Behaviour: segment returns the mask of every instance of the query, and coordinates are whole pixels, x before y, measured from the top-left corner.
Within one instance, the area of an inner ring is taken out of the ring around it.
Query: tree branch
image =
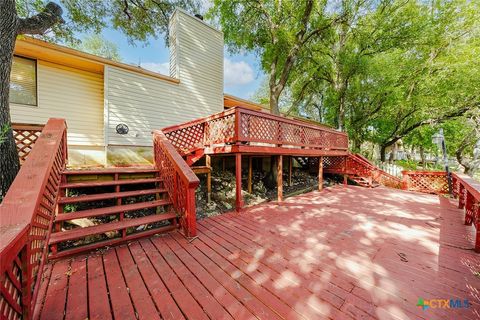
[[[26,34],[43,34],[49,29],[53,26],[58,23],[64,23],[64,20],[62,18],[63,11],[61,7],[57,4],[50,1],[46,6],[44,10],[38,14],[28,18],[18,18],[17,30],[16,31],[17,35]]]

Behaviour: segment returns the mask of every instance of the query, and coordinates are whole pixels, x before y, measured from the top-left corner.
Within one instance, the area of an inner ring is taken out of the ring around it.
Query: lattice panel
[[[205,123],[199,123],[189,126],[173,131],[166,133],[167,137],[171,143],[177,150],[180,154],[184,155],[200,147],[203,147],[204,139],[204,131]]]
[[[2,288],[2,293],[0,299],[0,311],[3,319],[22,319],[23,310],[22,299],[22,275],[23,273],[21,268],[22,267],[20,254],[16,259],[12,261],[10,265],[7,267],[9,271],[5,272],[0,276],[0,280]]]
[[[345,158],[347,157],[334,156],[336,157],[323,157],[323,168],[326,169],[333,170],[344,171],[345,163]]]
[[[47,254],[47,239],[55,213],[59,190],[60,178],[66,164],[67,155],[66,132],[65,122],[58,119],[50,119],[33,148],[41,148],[30,155],[30,157],[43,157],[41,162],[35,159],[28,159],[16,178],[31,182],[38,192],[37,198],[31,198],[32,204],[23,214],[27,215],[30,223],[18,231],[21,236],[17,238],[7,252],[2,252],[1,279],[2,288],[1,313],[8,319],[16,319],[28,317],[25,312],[31,313],[39,288],[40,276]],[[17,193],[24,191],[14,184],[2,203],[10,208],[17,203],[13,202]],[[38,169],[47,172],[44,177],[32,177],[31,171]],[[45,155],[51,156],[48,160],[44,159]]]
[[[442,172],[438,173],[425,173],[421,172],[415,173],[416,172],[411,172],[407,174],[407,182],[408,190],[417,191],[427,193],[443,194],[449,192],[448,187],[448,182],[446,174]]]
[[[186,234],[190,234],[188,228],[187,221],[186,221],[188,212],[187,207],[187,201],[188,187],[180,175],[181,174],[169,156],[169,150],[165,143],[160,137],[158,133],[155,133],[154,138],[154,150],[155,164],[163,181],[165,187],[173,203],[173,207],[180,217],[180,224]],[[195,213],[195,207],[190,209]]]
[[[207,122],[205,132],[205,144],[209,145],[214,144],[225,143],[232,142],[234,138],[235,134],[235,116],[236,115],[232,114],[216,119]]]
[[[41,128],[37,126],[32,127],[19,125],[18,126],[14,124],[12,127],[15,140],[20,161],[21,165],[25,161],[27,157],[41,133]]]
[[[292,123],[255,114],[245,113],[240,113],[240,140],[245,141],[260,142],[273,144],[284,145],[304,146],[306,147],[328,149],[348,149],[348,139],[345,135],[318,128],[314,128],[300,124]]]

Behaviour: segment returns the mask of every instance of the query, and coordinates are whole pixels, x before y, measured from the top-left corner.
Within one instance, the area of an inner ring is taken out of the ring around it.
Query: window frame
[[[23,56],[14,54],[12,60],[12,68],[10,72],[14,71],[13,70],[13,60],[15,57],[27,60],[33,61],[35,65],[35,104],[29,104],[14,102],[10,101],[10,92],[9,95],[9,104],[13,104],[21,106],[36,107],[38,107],[38,60],[36,59]]]

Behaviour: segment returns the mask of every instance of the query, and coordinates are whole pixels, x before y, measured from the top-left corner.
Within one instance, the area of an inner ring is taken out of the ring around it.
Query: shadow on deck
[[[272,203],[249,208],[240,214],[230,213],[199,221],[197,238],[191,244],[178,232],[137,241],[103,251],[56,261],[46,266],[35,316],[45,319],[157,319],[278,319],[480,319],[480,256],[472,251],[471,227],[463,226],[463,214],[447,198],[383,188],[335,187],[288,199],[281,206]],[[425,310],[417,306],[419,298],[429,299],[468,300],[470,308],[429,308]]]

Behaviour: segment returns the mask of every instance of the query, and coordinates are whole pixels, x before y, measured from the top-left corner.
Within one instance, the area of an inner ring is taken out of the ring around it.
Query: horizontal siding
[[[108,145],[127,145],[148,146],[152,145],[151,130],[182,123],[223,111],[223,34],[178,10],[172,21],[170,33],[177,45],[171,46],[171,71],[178,70],[180,83],[174,84],[143,75],[137,74],[113,67],[108,67],[107,80],[108,122],[107,129]],[[120,123],[128,124],[130,131],[125,135],[116,134],[115,128]]]
[[[37,66],[38,106],[28,106],[12,104],[11,109],[12,122],[23,123],[45,124],[51,117],[65,118],[68,126],[68,144],[73,145],[104,146],[103,123],[103,75],[96,74],[41,61],[38,61]]]

